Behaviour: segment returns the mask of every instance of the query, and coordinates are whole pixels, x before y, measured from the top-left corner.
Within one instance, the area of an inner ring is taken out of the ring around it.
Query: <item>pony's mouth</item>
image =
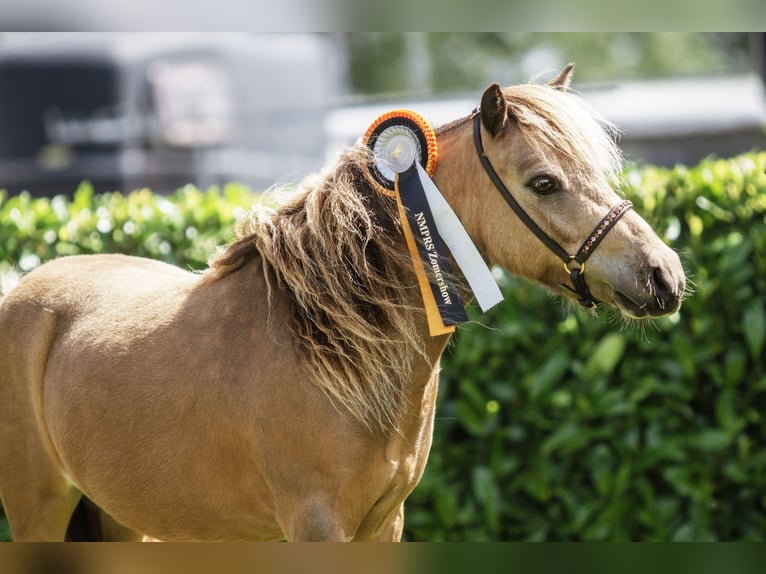
[[[615,302],[621,311],[632,318],[639,319],[648,317],[650,313],[647,309],[647,305],[638,303],[626,295],[618,291],[614,291],[615,298]]]
[[[669,315],[677,311],[680,306],[680,298],[670,295],[666,298],[653,296],[648,300],[641,303],[619,291],[614,291],[615,303],[623,313],[634,319],[641,319],[649,317],[657,318]]]

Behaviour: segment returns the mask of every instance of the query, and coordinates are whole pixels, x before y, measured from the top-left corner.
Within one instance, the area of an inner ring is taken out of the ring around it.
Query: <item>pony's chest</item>
[[[438,382],[438,374],[434,373],[425,387],[419,401],[414,403],[410,416],[401,433],[389,439],[385,449],[385,457],[390,466],[391,472],[391,483],[398,489],[405,490],[407,495],[416,486],[423,474],[432,442],[436,398]]]

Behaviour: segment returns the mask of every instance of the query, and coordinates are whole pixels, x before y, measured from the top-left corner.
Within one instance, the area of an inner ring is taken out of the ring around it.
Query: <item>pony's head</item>
[[[451,187],[450,180],[462,181],[462,189],[453,188],[447,194],[488,261],[506,267],[511,273],[529,278],[565,295],[574,296],[588,304],[597,301],[617,306],[624,314],[636,318],[669,314],[678,310],[685,288],[685,274],[677,254],[662,242],[650,226],[615,193],[623,162],[614,138],[614,128],[568,90],[572,68],[571,63],[554,79],[545,85],[529,84],[502,88],[495,83],[485,91],[470,128],[463,121],[438,130],[441,160],[434,177],[440,187]],[[451,153],[473,155],[458,162],[447,161]],[[582,246],[595,243],[592,249]]]

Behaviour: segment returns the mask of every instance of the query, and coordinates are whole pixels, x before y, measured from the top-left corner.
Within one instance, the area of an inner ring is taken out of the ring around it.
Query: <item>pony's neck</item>
[[[433,180],[444,197],[461,221],[482,255],[486,257],[484,240],[477,232],[481,228],[480,209],[471,198],[476,196],[473,189],[476,181],[481,181],[481,167],[473,143],[470,118],[465,118],[436,131],[439,157]]]

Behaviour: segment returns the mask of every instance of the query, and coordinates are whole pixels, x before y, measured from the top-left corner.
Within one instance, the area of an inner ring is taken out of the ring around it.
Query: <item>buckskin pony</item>
[[[236,240],[212,257],[208,270],[194,274],[157,261],[118,255],[71,256],[48,262],[22,279],[0,305],[0,494],[15,540],[62,540],[69,538],[192,540],[400,540],[403,526],[403,503],[422,475],[431,443],[440,359],[450,336],[430,336],[395,200],[377,191],[370,180],[368,151],[359,143],[273,211],[254,211],[242,225]],[[487,88],[476,112],[436,130],[440,157],[433,179],[487,262],[591,305],[599,301],[636,318],[674,313],[680,306],[686,278],[678,257],[615,192],[622,161],[609,125],[569,91],[570,65],[549,83]],[[461,274],[451,278],[465,292]]]

